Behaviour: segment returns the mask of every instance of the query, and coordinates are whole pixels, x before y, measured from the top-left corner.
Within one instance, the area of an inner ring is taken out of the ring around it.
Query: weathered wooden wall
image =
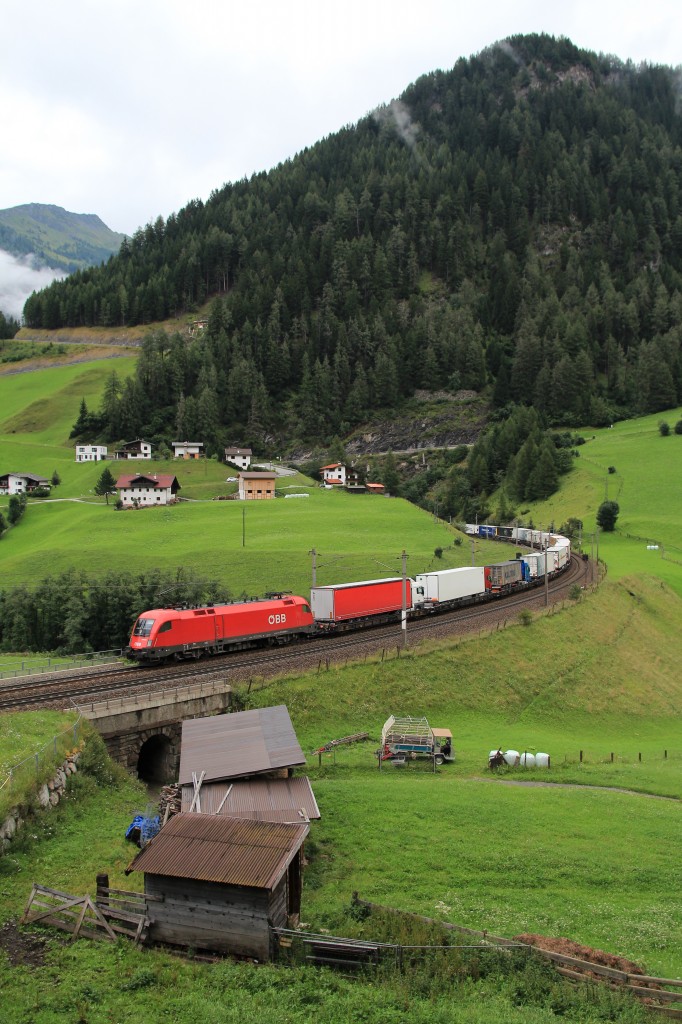
[[[227,885],[191,879],[145,874],[145,893],[163,897],[163,902],[152,901],[149,905],[149,939],[153,942],[169,943],[250,957],[263,961],[270,959],[268,916],[270,894],[265,890]],[[278,903],[283,899],[278,894]]]

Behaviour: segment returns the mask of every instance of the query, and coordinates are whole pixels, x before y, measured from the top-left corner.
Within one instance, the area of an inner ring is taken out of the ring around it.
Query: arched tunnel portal
[[[174,781],[177,775],[178,759],[177,744],[173,736],[166,730],[153,733],[151,735],[145,734],[141,737],[142,741],[137,758],[137,775],[144,783],[163,785]]]

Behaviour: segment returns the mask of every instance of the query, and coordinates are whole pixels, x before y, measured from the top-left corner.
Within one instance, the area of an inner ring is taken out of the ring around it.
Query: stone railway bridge
[[[131,697],[117,698],[79,706],[83,714],[101,734],[111,757],[149,784],[163,784],[178,780],[182,723],[186,719],[203,717],[227,712],[230,706],[231,688],[224,680],[211,680]]]

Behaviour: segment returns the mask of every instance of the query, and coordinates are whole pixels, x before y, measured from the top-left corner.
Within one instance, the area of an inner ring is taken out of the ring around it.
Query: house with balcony
[[[112,453],[112,458],[117,460],[136,459],[152,459],[152,449],[153,445],[149,442],[142,439],[134,439],[136,440],[124,443]]]
[[[119,477],[116,482],[116,488],[119,498],[125,507],[168,505],[175,502],[177,493],[181,488],[177,478],[171,474],[126,474]]]
[[[47,478],[31,473],[16,473],[11,472],[0,475],[0,495],[30,494],[32,490],[39,488],[50,487],[50,482]]]
[[[333,487],[344,487],[346,483],[347,470],[345,465],[340,463],[334,463],[321,467],[320,471],[322,475],[323,482],[326,486]]]

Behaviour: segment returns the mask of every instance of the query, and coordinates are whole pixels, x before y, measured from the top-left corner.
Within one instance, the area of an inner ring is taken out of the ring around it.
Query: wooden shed
[[[270,960],[272,954],[270,927],[288,927],[297,923],[300,910],[302,879],[303,845],[309,830],[308,823],[290,824],[255,821],[221,816],[181,813],[171,818],[156,837],[135,857],[125,872],[144,871],[144,893],[155,898],[148,903],[149,940],[250,957],[262,961]]]

